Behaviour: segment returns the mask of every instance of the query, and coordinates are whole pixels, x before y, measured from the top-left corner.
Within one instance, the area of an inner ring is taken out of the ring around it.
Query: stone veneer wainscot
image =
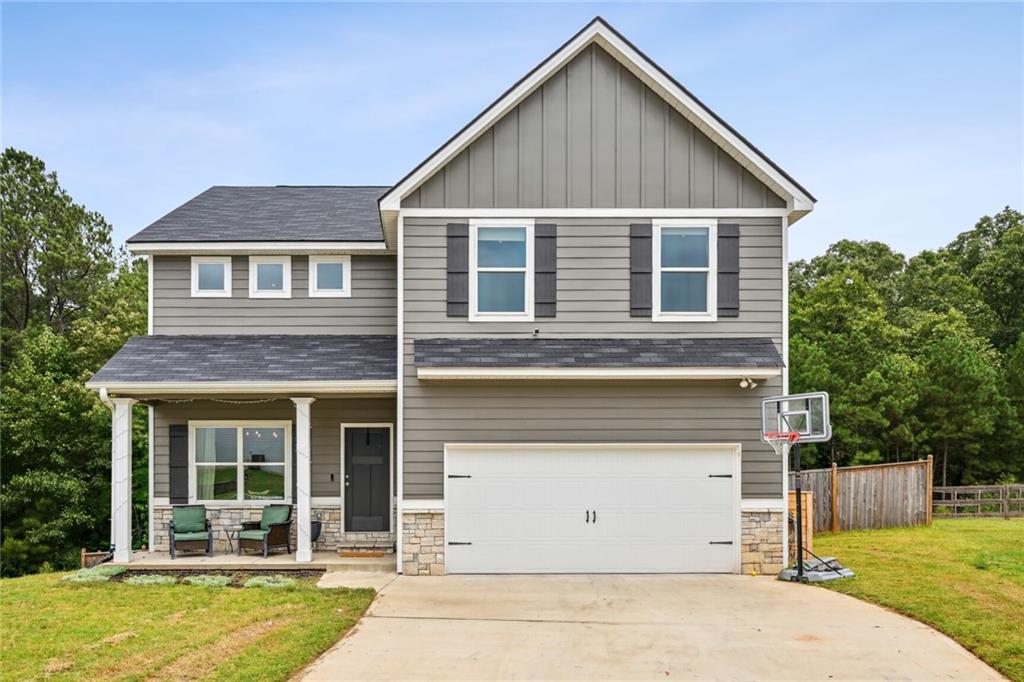
[[[445,575],[444,513],[440,510],[402,512],[402,528],[403,536],[402,557],[403,575]]]
[[[781,510],[766,510],[748,511],[744,510],[741,516],[741,573],[746,574],[770,574],[778,572],[783,566],[783,533],[784,515]]]

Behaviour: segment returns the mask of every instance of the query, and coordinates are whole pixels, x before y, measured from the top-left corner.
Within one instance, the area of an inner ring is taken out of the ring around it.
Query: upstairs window
[[[713,320],[717,318],[716,297],[716,224],[705,221],[674,221],[654,225],[652,303],[654,320]]]
[[[479,221],[470,225],[470,319],[483,319],[533,320],[533,223],[512,223],[505,221]]]
[[[291,298],[291,256],[249,256],[249,298]]]
[[[196,297],[231,297],[231,257],[196,257],[191,258],[191,296]]]
[[[351,256],[309,256],[309,297],[351,297]]]

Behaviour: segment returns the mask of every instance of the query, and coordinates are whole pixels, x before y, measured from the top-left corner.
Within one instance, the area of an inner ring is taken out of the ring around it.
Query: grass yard
[[[952,519],[935,521],[931,527],[923,527],[820,534],[814,537],[815,552],[820,556],[836,556],[842,564],[858,573],[854,579],[826,583],[829,588],[887,607],[930,625],[951,637],[1012,680],[1024,682],[1024,548],[1024,519]]]
[[[293,589],[196,587],[182,584],[137,586],[116,582],[78,585],[60,581],[61,573],[0,580],[0,680],[53,679],[104,679],[137,680],[155,678],[229,680],[283,680],[319,655],[355,624],[373,599],[373,590],[317,589],[312,580],[303,580]]]

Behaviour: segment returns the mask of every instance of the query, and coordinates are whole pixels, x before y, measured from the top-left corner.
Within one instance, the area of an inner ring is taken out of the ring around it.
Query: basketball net
[[[775,432],[769,432],[765,434],[765,439],[769,444],[777,455],[784,458],[787,457],[791,448],[799,439],[800,433],[796,431],[779,431]]]

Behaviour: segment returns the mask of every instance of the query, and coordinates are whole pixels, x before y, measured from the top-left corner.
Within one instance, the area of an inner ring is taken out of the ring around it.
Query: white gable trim
[[[766,157],[738,135],[603,21],[597,18],[503,96],[379,200],[381,212],[399,210],[402,199],[410,194],[439,169],[449,162],[503,116],[518,105],[552,75],[592,43],[597,43],[668,102],[686,118],[725,150],[756,177],[786,199],[792,222],[813,209],[814,199],[772,164]]]

